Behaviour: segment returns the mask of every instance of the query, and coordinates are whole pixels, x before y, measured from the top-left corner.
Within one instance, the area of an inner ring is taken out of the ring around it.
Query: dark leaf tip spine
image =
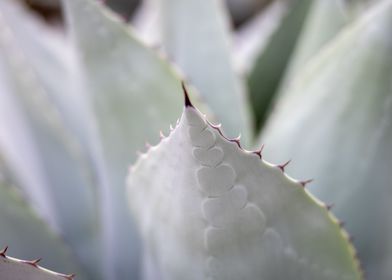
[[[185,107],[192,107],[194,108],[193,104],[191,103],[187,89],[185,85],[184,81],[182,81],[181,84],[184,95],[184,99]]]

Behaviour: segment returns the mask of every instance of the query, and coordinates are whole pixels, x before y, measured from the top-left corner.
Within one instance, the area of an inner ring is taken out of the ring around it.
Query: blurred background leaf
[[[23,191],[33,205],[65,239],[68,244],[72,246],[79,261],[88,267],[86,270],[93,275],[98,276],[100,264],[97,252],[100,247],[95,192],[94,176],[85,147],[73,127],[76,122],[83,123],[83,121],[64,117],[65,107],[67,99],[73,97],[69,93],[72,89],[66,61],[67,51],[60,48],[62,42],[60,38],[11,1],[5,0],[1,2],[0,28],[2,29],[0,41],[0,57],[2,97],[9,102],[10,107],[4,107],[2,122],[1,149],[5,159],[10,162],[10,168],[16,178],[21,178],[20,185]],[[15,130],[23,139],[13,139],[17,136],[8,132]],[[77,105],[72,110],[74,116],[78,114]],[[14,119],[20,126],[12,128]],[[24,149],[26,157],[19,150]]]
[[[187,1],[171,0],[167,1],[155,0],[148,0],[142,15],[145,19],[136,23],[136,27],[145,28],[139,32],[141,37],[151,41],[149,43],[162,44],[162,48],[172,61],[177,64],[189,82],[194,85],[200,94],[215,114],[218,121],[222,122],[229,137],[236,137],[241,132],[245,143],[249,143],[251,134],[251,122],[245,85],[235,70],[233,57],[231,51],[232,46],[229,19],[226,8],[220,0],[205,1],[191,0]],[[142,34],[146,32],[149,33],[153,32],[156,34]]]
[[[335,204],[334,213],[347,224],[347,229],[355,238],[354,242],[370,279],[388,279],[392,277],[391,263],[392,259],[392,242],[391,237],[392,219],[386,214],[392,211],[390,202],[392,198],[391,183],[392,150],[389,146],[392,142],[392,32],[392,1],[387,0],[375,5],[357,20],[345,28],[298,72],[292,82],[276,105],[275,110],[269,119],[261,139],[266,144],[265,157],[275,162],[281,162],[291,158],[295,162],[286,169],[288,173],[297,178],[305,178],[311,174],[316,180],[311,190],[315,195],[324,201]]]
[[[274,96],[278,90],[296,43],[298,37],[312,1],[310,0],[296,0],[289,2],[291,6],[284,17],[280,22],[279,26],[271,36],[268,43],[260,50],[260,54],[256,58],[253,67],[250,71],[248,79],[249,94],[255,118],[255,130],[259,132],[264,122]]]
[[[5,165],[4,161],[0,157],[0,227],[1,231],[0,238],[0,246],[2,249],[8,246],[7,252],[12,255],[17,255],[27,260],[32,260],[42,258],[40,263],[50,269],[72,273],[78,273],[78,279],[82,280],[87,279],[74,259],[70,250],[60,237],[55,234],[48,226],[46,222],[40,219],[29,206],[25,202],[15,186],[11,183],[9,171]]]
[[[96,137],[101,154],[100,169],[104,187],[101,191],[102,221],[105,239],[105,262],[107,279],[123,279],[131,277],[136,280],[139,274],[140,244],[124,195],[125,189],[124,182],[128,167],[136,157],[136,151],[145,149],[146,140],[155,144],[159,139],[159,131],[164,128],[168,130],[170,123],[174,124],[182,109],[183,99],[180,86],[180,76],[172,69],[168,63],[137,40],[125,22],[103,6],[93,1],[75,0],[77,1],[64,1],[69,26],[81,63],[81,82],[88,93],[96,120]]]

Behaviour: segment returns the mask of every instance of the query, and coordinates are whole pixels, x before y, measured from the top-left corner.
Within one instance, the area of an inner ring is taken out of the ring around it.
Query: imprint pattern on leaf
[[[193,147],[193,155],[200,165],[200,167],[196,172],[197,182],[204,198],[201,206],[203,215],[206,220],[208,225],[204,232],[204,243],[208,256],[205,266],[205,272],[207,279],[227,279],[233,277],[232,275],[225,276],[224,266],[232,265],[231,260],[227,258],[230,254],[240,250],[242,246],[237,247],[234,240],[238,239],[238,234],[246,234],[247,229],[251,228],[250,238],[257,236],[261,238],[266,228],[266,219],[264,214],[258,207],[247,200],[248,193],[244,186],[237,184],[236,179],[236,173],[229,163],[225,161],[223,149],[216,142],[216,134],[203,119],[201,119],[193,109],[189,109],[186,115],[189,126],[189,134]],[[232,229],[237,228],[243,229],[242,233]],[[258,235],[253,232],[256,227],[259,232]],[[247,250],[246,250],[242,250],[245,255]]]
[[[257,204],[250,201],[247,187],[242,182],[231,165],[224,152],[226,148],[221,145],[228,144],[220,131],[206,122],[205,118],[201,118],[196,109],[188,107],[185,114],[188,125],[188,133],[193,147],[192,155],[200,167],[196,170],[195,175],[202,198],[200,208],[207,225],[204,231],[204,244],[207,256],[204,267],[205,280],[234,279],[254,279],[255,275],[264,277],[261,279],[276,279],[280,277],[287,277],[289,271],[305,280],[308,276],[322,279],[355,279],[350,275],[340,275],[331,269],[326,269],[321,265],[301,256],[290,246],[285,244],[277,229],[267,223],[267,215]],[[235,141],[229,140],[236,148],[240,148]],[[281,271],[270,267],[286,267]],[[269,254],[260,253],[264,251]]]

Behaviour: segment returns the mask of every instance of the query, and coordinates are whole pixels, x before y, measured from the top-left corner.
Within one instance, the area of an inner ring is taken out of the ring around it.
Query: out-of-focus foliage
[[[256,130],[260,129],[267,116],[268,109],[274,96],[278,89],[296,43],[297,39],[310,6],[313,0],[296,0],[290,2],[286,15],[281,19],[280,24],[270,38],[268,42],[254,62],[253,68],[249,75],[248,82],[250,99],[256,117],[255,124]]]
[[[320,198],[329,203],[335,203],[334,211],[338,217],[347,222],[347,228],[354,236],[358,251],[370,279],[388,279],[392,277],[391,260],[392,253],[391,240],[392,219],[384,214],[391,212],[392,191],[391,187],[392,177],[389,171],[392,164],[392,32],[392,2],[385,2],[368,11],[360,18],[346,28],[300,71],[295,75],[293,80],[277,103],[275,111],[271,116],[263,133],[262,141],[269,144],[266,150],[266,157],[278,162],[291,157],[295,163],[288,167],[288,172],[300,178],[312,174],[316,180],[312,191]],[[370,224],[379,230],[368,230]]]
[[[291,158],[295,161],[285,170],[301,179],[314,177],[316,181],[310,190],[326,202],[335,204],[334,213],[346,222],[349,232],[354,235],[360,259],[371,280],[388,280],[391,276],[392,257],[391,187],[391,137],[392,23],[392,0],[284,0],[210,1],[144,0],[137,9],[136,1],[108,0],[105,4],[94,0],[68,0],[60,1],[26,0],[35,12],[20,5],[23,1],[0,0],[0,174],[4,175],[0,187],[0,249],[9,244],[10,255],[25,259],[44,258],[42,263],[50,269],[78,273],[77,279],[143,279],[142,271],[147,271],[154,254],[143,255],[141,240],[152,242],[156,233],[140,238],[125,195],[125,182],[128,166],[135,161],[137,152],[145,149],[145,142],[157,143],[160,129],[165,135],[181,114],[180,80],[186,80],[191,86],[192,100],[232,137],[242,133],[246,147],[263,142],[267,145],[263,157],[281,163]],[[342,279],[329,274],[321,276],[314,267],[314,279]],[[152,172],[143,175],[146,181],[157,181]],[[178,201],[165,205],[178,209]],[[347,245],[335,249],[348,253]],[[169,170],[176,165],[166,158]],[[155,256],[165,256],[167,252],[159,251]],[[13,265],[4,258],[0,264]],[[268,261],[282,253],[279,249]],[[244,171],[242,179],[251,174]],[[37,17],[40,12],[46,21]],[[16,264],[16,271],[24,267]],[[227,211],[218,207],[221,214]],[[320,207],[312,202],[318,212]]]

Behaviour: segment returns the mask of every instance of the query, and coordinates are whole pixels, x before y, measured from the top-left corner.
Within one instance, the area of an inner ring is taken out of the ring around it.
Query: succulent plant
[[[50,27],[14,0],[0,0],[0,279],[88,280],[263,279],[269,280],[294,279],[385,280],[392,278],[391,192],[392,46],[392,1],[274,0],[251,21],[231,31],[225,5],[220,1],[146,0],[129,23],[101,3],[91,0],[62,0],[67,29]]]

